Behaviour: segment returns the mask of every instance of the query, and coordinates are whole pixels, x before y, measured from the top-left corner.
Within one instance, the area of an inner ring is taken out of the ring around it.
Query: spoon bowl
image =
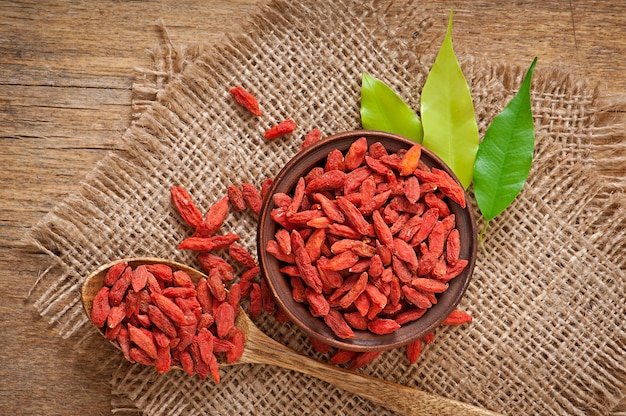
[[[235,324],[245,335],[245,345],[243,353],[235,364],[258,364],[273,365],[314,377],[394,411],[408,415],[435,415],[456,414],[494,416],[499,414],[482,408],[394,383],[350,371],[334,366],[322,363],[301,354],[279,343],[262,332],[241,308]],[[95,296],[102,287],[107,271],[113,266],[124,261],[133,268],[145,264],[166,264],[175,271],[184,270],[196,284],[202,277],[207,277],[204,273],[183,264],[153,257],[121,259],[101,266],[85,278],[81,291],[81,299],[86,315],[90,316]],[[115,340],[110,342],[117,348],[121,349]],[[220,361],[220,366],[234,365]],[[183,368],[171,366],[177,371]],[[103,330],[97,329],[104,336]]]

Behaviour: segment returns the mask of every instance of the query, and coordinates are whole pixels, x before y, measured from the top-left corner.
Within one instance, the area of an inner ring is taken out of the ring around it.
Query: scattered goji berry
[[[196,228],[203,222],[203,217],[201,212],[194,203],[186,189],[174,185],[170,190],[172,200],[177,210],[185,222],[190,226]]]
[[[297,127],[296,123],[292,119],[287,119],[277,124],[265,131],[264,135],[264,139],[269,140],[273,140],[280,137],[290,133],[294,131]]]
[[[230,89],[231,94],[238,103],[242,105],[250,112],[256,116],[261,116],[262,114],[259,103],[255,96],[242,87],[238,86]]]

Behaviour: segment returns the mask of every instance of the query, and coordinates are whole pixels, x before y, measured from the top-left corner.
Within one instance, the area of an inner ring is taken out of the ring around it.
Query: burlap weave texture
[[[82,277],[100,264],[118,257],[146,255],[168,258],[197,266],[194,257],[175,248],[190,233],[175,214],[169,199],[169,187],[176,184],[187,188],[204,211],[226,193],[226,186],[247,181],[257,185],[274,174],[298,151],[302,135],[315,126],[325,134],[359,128],[360,74],[367,72],[391,85],[414,108],[419,108],[419,94],[437,46],[423,42],[425,34],[445,30],[445,21],[432,18],[419,3],[405,16],[384,16],[385,4],[366,5],[348,0],[336,2],[274,2],[222,45],[182,50],[166,42],[155,54],[155,69],[144,72],[135,89],[135,120],[122,139],[125,152],[109,155],[86,179],[80,193],[62,202],[32,230],[37,243],[56,263],[34,289],[35,308],[57,324],[62,337],[97,337],[80,308],[79,293]],[[509,414],[608,414],[626,394],[625,269],[623,190],[609,185],[598,172],[593,148],[604,142],[623,152],[616,127],[601,124],[596,117],[598,91],[562,72],[538,66],[532,92],[537,139],[535,158],[528,184],[513,205],[490,225],[472,283],[460,306],[476,317],[470,325],[436,330],[435,343],[426,347],[417,365],[409,366],[401,349],[386,352],[363,371],[371,375]],[[249,365],[223,370],[220,385],[189,378],[180,371],[158,377],[153,369],[126,363],[119,354],[112,380],[116,411],[123,414],[125,405],[153,415],[186,414],[392,414],[366,401],[316,380],[276,368]],[[459,55],[474,98],[481,133],[514,94],[525,68],[483,62],[470,56]],[[325,360],[312,350],[301,330],[265,316],[257,323],[267,334],[304,353]],[[244,244],[254,252],[256,219],[249,213],[230,213],[222,230],[239,233]],[[227,88],[241,84],[260,98],[265,116],[256,119],[232,101]],[[269,143],[261,140],[264,129],[285,118],[294,118],[300,127],[292,136]]]

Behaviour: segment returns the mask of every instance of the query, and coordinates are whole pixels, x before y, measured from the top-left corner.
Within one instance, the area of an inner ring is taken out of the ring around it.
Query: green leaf
[[[454,53],[451,35],[453,15],[451,10],[446,36],[424,85],[421,97],[421,116],[424,132],[423,145],[435,153],[451,168],[466,189],[471,183],[475,158],[479,142],[479,136],[471,94],[463,73]]]
[[[361,93],[361,119],[363,128],[371,130],[378,130],[397,134],[411,139],[419,143],[423,142],[422,141],[423,134],[421,122],[413,110],[388,86],[383,82],[363,72],[362,78]]]
[[[535,138],[530,96],[530,88],[533,71],[537,61],[536,56],[525,76],[522,84],[518,92],[502,111],[493,120],[487,130],[478,151],[474,168],[474,194],[483,217],[488,222],[507,208],[521,191],[528,177],[533,157]]]

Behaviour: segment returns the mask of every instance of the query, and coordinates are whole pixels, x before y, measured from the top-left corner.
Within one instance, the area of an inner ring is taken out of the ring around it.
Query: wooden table
[[[255,12],[261,0],[169,0],[150,2],[100,1],[0,1],[0,181],[2,185],[0,193],[0,414],[110,414],[109,378],[99,373],[99,361],[106,358],[101,350],[77,359],[72,352],[73,340],[62,340],[32,307],[27,295],[42,270],[45,255],[23,246],[21,239],[27,230],[67,195],[77,189],[81,180],[108,151],[115,148],[130,119],[131,84],[135,67],[150,67],[146,49],[160,41],[156,21],[163,17],[174,44],[219,42],[226,33],[234,33],[241,19]],[[537,55],[541,65],[567,68],[575,76],[599,83],[609,99],[626,96],[626,2],[597,0],[525,0],[507,2],[464,0],[452,1],[430,0],[441,5],[442,16],[446,16],[450,7],[455,6],[454,38],[457,52],[471,53],[492,61],[528,63]],[[396,0],[390,7],[398,8],[406,6],[407,0]],[[626,113],[616,113],[623,121]]]

